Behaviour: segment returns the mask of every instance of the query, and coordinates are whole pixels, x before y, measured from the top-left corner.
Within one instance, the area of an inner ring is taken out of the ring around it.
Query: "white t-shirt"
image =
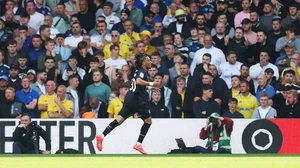
[[[38,30],[39,27],[44,24],[44,15],[41,14],[37,12],[34,13],[36,14],[30,15],[30,20],[28,24],[28,25],[36,30]]]
[[[103,40],[102,42],[101,37],[99,34],[94,34],[96,35],[92,35],[91,38],[91,43],[96,43],[96,46],[99,47],[103,44]],[[110,42],[111,40],[111,35],[110,34],[106,34],[104,38],[106,38],[104,39]]]
[[[182,33],[182,30],[183,24],[177,24],[176,22],[176,29],[178,33]]]
[[[104,61],[104,62],[110,65],[114,68],[117,69],[121,69],[123,65],[127,64],[127,63],[124,59],[120,58],[119,58],[115,60],[111,59],[113,58],[109,58],[105,60]]]
[[[70,89],[71,93],[74,98],[75,103],[74,106],[74,113],[73,118],[80,118],[79,109],[79,105],[78,101],[79,103],[79,98],[77,92],[74,90]]]
[[[262,119],[265,118],[266,118],[266,116],[270,108],[271,107],[265,108],[267,109],[262,109],[262,107],[259,107],[258,110],[260,115]]]
[[[64,45],[70,45],[72,47],[77,47],[78,43],[82,41],[83,40],[83,36],[78,37],[80,38],[74,38],[76,37],[73,36],[65,38]]]

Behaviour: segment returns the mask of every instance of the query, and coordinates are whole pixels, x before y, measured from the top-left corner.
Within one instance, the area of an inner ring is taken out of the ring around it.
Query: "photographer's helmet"
[[[210,117],[220,117],[220,114],[216,112],[215,112],[211,114]]]

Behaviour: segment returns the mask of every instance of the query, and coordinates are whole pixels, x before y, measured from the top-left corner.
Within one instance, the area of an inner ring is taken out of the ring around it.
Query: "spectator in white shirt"
[[[193,60],[191,66],[191,74],[193,74],[195,68],[198,64],[202,63],[202,56],[206,53],[207,53],[211,54],[212,58],[211,59],[211,64],[212,64],[216,65],[219,70],[220,64],[227,62],[226,61],[225,56],[223,52],[219,49],[211,45],[213,44],[212,36],[207,34],[207,35],[204,36],[204,47],[196,52]]]
[[[257,109],[256,108],[252,114],[252,118],[255,119],[261,119],[272,118],[276,118],[277,116],[277,112],[274,108],[269,105],[269,98],[267,94],[266,93],[262,93],[260,96],[260,103],[261,107],[260,105]]]
[[[169,24],[175,21],[176,21],[175,13],[177,9],[177,5],[174,3],[173,2],[170,6],[170,8],[171,14],[167,15],[165,15],[165,17],[163,19],[163,24],[164,28],[168,28]]]
[[[220,67],[219,72],[221,76],[219,77],[221,78],[225,81],[229,89],[230,87],[231,89],[231,77],[234,75],[240,76],[240,68],[242,64],[242,63],[239,62],[235,60],[237,60],[237,56],[235,52],[233,51],[228,51],[227,54],[226,59],[227,57],[227,62],[221,64]]]
[[[38,30],[38,29],[44,22],[44,15],[41,14],[35,11],[36,6],[35,5],[33,1],[28,1],[26,4],[26,10],[30,16],[30,20],[28,24],[28,25],[36,30]]]
[[[279,72],[277,66],[276,66],[269,62],[270,57],[267,51],[263,50],[260,53],[260,62],[256,64],[251,66],[249,72],[250,77],[253,79],[254,87],[255,88],[257,88],[258,84],[258,82],[257,80],[259,75],[264,74],[265,70],[268,68],[269,68],[273,69],[274,73],[274,75],[276,78],[277,81],[279,77]]]
[[[119,46],[114,44],[115,45],[111,45],[110,48],[111,53],[111,57],[103,61],[105,62],[105,63],[110,65],[114,68],[117,69],[121,69],[123,65],[127,64],[127,62],[123,59],[119,57],[119,51],[120,47]]]
[[[86,73],[85,70],[79,67],[78,66],[78,62],[76,57],[74,56],[70,56],[68,59],[68,67],[70,67],[65,70],[64,71],[62,77],[64,81],[68,81],[69,76],[74,74],[78,74],[79,75],[81,80],[83,80],[84,77]]]
[[[101,14],[105,17],[105,21],[107,24],[107,31],[110,32],[114,24],[119,23],[120,21],[119,17],[116,16],[114,11],[113,13],[112,11],[113,5],[112,3],[108,1],[109,2],[105,2],[103,6],[103,14]]]
[[[104,21],[99,21],[97,24],[97,34],[92,35],[91,38],[91,46],[96,48],[98,49],[102,49],[104,46],[105,45],[111,42],[111,36],[107,31],[107,23]]]
[[[72,33],[73,35],[69,37],[66,38],[64,44],[66,47],[72,50],[76,49],[79,42],[83,40],[83,36],[81,36],[81,26],[79,22],[74,22],[76,23],[73,23],[71,27],[72,29]]]

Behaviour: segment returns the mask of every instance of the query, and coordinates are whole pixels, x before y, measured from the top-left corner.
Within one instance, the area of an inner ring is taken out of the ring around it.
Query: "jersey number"
[[[131,82],[131,88],[129,90],[133,92],[135,92],[136,88],[136,83],[135,79],[132,79]]]

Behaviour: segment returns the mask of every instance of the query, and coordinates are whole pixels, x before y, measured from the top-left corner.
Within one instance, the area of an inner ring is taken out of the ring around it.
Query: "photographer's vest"
[[[223,129],[221,130],[219,134],[220,134],[219,141],[219,148],[223,148],[226,149],[227,152],[231,153],[230,139],[230,134],[227,132],[226,127],[227,126],[223,125]],[[212,146],[213,138],[213,133],[211,132],[209,132],[208,140],[206,146],[206,148],[210,148],[208,147]]]

